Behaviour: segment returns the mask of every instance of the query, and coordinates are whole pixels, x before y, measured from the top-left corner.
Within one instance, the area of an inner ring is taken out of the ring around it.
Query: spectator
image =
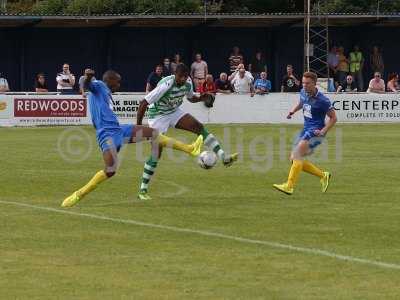
[[[243,56],[240,52],[240,51],[239,47],[235,46],[234,48],[233,46],[232,52],[229,58],[229,62],[230,70],[231,73],[236,71],[238,68],[239,64],[243,64],[244,62]]]
[[[363,72],[364,58],[362,53],[360,50],[358,45],[355,45],[354,48],[353,52],[350,52],[349,56],[350,60],[350,72],[353,77],[353,79],[356,83],[357,87],[357,90],[360,92],[364,91]]]
[[[4,78],[2,73],[0,73],[0,93],[10,92],[8,91],[10,91],[7,79],[5,77]]]
[[[294,73],[293,66],[291,65],[287,65],[287,74],[283,77],[282,81],[281,92],[299,92],[300,90],[300,84],[301,84],[300,80],[298,80],[296,75]]]
[[[171,62],[171,73],[174,74],[175,74],[176,69],[177,65],[182,63],[181,57],[182,56],[178,53],[174,55],[174,61]]]
[[[228,78],[228,79],[231,83],[234,78],[239,76],[238,74],[240,69],[244,69],[245,71],[245,76],[249,78],[252,82],[254,81],[254,77],[253,76],[250,72],[245,70],[244,64],[239,64],[238,67]]]
[[[263,95],[269,93],[271,89],[271,84],[270,80],[267,80],[267,73],[265,72],[261,72],[260,77],[262,78],[257,79],[254,84],[255,92],[257,94]]]
[[[83,74],[79,79],[78,83],[79,87],[79,91],[81,95],[85,96],[85,93],[89,91],[85,88],[84,82],[85,80],[85,73],[88,71],[92,71],[92,69],[85,69],[84,73]],[[97,79],[93,76],[91,80],[93,81]]]
[[[261,51],[257,51],[254,58],[253,59],[249,65],[249,70],[252,74],[255,79],[259,78],[261,72],[267,72],[267,66],[265,60],[262,56],[262,55]]]
[[[213,94],[215,95],[217,90],[216,89],[216,85],[215,87],[213,76],[210,74],[209,73],[206,77],[206,79],[201,88],[198,92],[199,92],[202,94],[208,93],[209,94]]]
[[[157,65],[154,71],[149,74],[146,85],[145,92],[146,94],[153,90],[157,85],[160,80],[162,79],[163,67],[162,65]]]
[[[69,64],[65,63],[63,66],[63,70],[62,72],[57,74],[56,80],[58,84],[57,87],[57,91],[63,94],[71,94],[75,91],[73,90],[75,83],[75,76],[70,72],[70,68]]]
[[[173,73],[172,70],[170,60],[169,58],[164,58],[163,63],[163,69],[162,73],[164,77],[169,76]]]
[[[195,86],[195,90],[198,90],[203,84],[205,80],[205,78],[208,73],[208,66],[206,62],[202,60],[202,57],[200,53],[199,53],[195,55],[195,61],[192,63],[191,68],[191,76],[193,80]]]
[[[340,84],[339,85],[336,92],[338,93],[341,92],[357,92],[357,87],[354,81],[352,76],[347,74],[346,81]]]
[[[238,70],[237,76],[235,76],[231,82],[233,86],[236,93],[242,94],[251,93],[251,97],[255,96],[254,95],[254,90],[253,83],[252,79],[247,76],[246,75],[246,71],[243,67]]]
[[[344,83],[349,72],[349,62],[347,58],[344,53],[344,49],[341,45],[338,49],[338,64],[336,73],[337,75],[337,80],[339,84],[339,85],[344,84]]]
[[[375,72],[374,77],[374,78],[370,80],[369,87],[367,91],[367,92],[372,93],[385,93],[385,83],[383,79],[381,79],[381,75],[379,72]]]
[[[334,78],[335,81],[338,81],[337,76],[337,70],[339,63],[339,57],[338,50],[336,46],[332,46],[331,50],[328,55],[327,60],[329,67],[329,73],[331,78]]]
[[[387,91],[390,92],[396,92],[396,93],[400,91],[399,82],[398,83],[399,77],[400,76],[396,73],[392,73],[390,74],[389,75],[387,85]]]
[[[215,82],[216,91],[219,93],[230,94],[232,91],[232,87],[228,79],[228,77],[226,73],[221,73],[219,79],[218,78]]]
[[[48,91],[48,89],[46,81],[45,76],[43,73],[38,73],[40,74],[37,74],[34,87],[35,88],[35,92],[40,93],[47,93]]]
[[[371,66],[372,73],[378,72],[382,74],[384,74],[384,63],[382,55],[378,47],[379,46],[374,46],[370,55],[370,68]]]

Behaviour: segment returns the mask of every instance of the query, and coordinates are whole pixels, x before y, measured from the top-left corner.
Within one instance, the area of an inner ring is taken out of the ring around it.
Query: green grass
[[[134,225],[5,204],[6,201],[58,209],[63,198],[88,181],[95,172],[103,167],[92,128],[83,127],[93,146],[88,159],[78,163],[65,162],[58,150],[57,141],[65,128],[6,128],[1,128],[0,211],[0,299],[400,299],[400,270],[392,269],[329,257],[214,237]],[[290,197],[273,190],[271,185],[286,180],[289,164],[285,158],[289,155],[290,141],[299,126],[246,125],[229,127],[233,152],[236,148],[237,128],[243,131],[243,160],[229,169],[219,166],[211,170],[201,170],[191,158],[181,165],[163,157],[151,187],[152,202],[142,203],[135,200],[143,163],[136,160],[136,145],[129,145],[123,153],[123,163],[116,177],[101,186],[70,211],[81,214],[89,214],[217,233],[245,238],[329,251],[337,254],[400,265],[399,210],[399,125],[338,125],[339,133],[333,131],[328,140],[328,159],[319,159],[317,164],[333,172],[333,182],[327,194],[321,194],[318,179],[302,173],[294,195]],[[254,162],[254,153],[261,156],[269,155],[271,169],[266,172],[256,172],[251,169],[268,166],[265,161]],[[249,147],[257,137],[271,138],[273,148],[258,143],[254,152]],[[286,148],[280,150],[280,128],[286,129]],[[71,145],[73,150],[84,150],[88,143],[76,140]],[[224,130],[222,126],[208,126],[220,138]],[[192,135],[171,131],[171,135],[194,139]],[[149,153],[147,144],[142,153]],[[60,148],[68,149],[64,141]],[[316,153],[316,158],[321,158],[321,153]]]

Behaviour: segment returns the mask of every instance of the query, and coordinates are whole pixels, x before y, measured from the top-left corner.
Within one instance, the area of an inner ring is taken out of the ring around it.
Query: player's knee
[[[204,125],[200,123],[197,123],[194,129],[196,134],[198,134],[198,135],[202,133],[204,129]]]

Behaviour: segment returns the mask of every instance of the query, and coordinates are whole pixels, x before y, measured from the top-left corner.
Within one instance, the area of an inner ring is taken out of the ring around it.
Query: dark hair
[[[398,76],[398,74],[394,72],[395,73],[390,73],[388,76],[388,81],[390,81]]]
[[[43,73],[39,73],[36,75],[36,79],[39,79],[39,77],[44,77],[45,79],[45,74]]]
[[[178,64],[176,68],[176,72],[174,73],[181,75],[189,75],[189,69],[185,64],[181,63],[179,64]]]
[[[120,74],[113,70],[107,70],[103,75],[103,81],[106,81],[108,79],[121,79],[121,78]]]
[[[164,69],[163,68],[163,65],[159,64],[157,65],[156,65],[155,69],[160,68]]]
[[[303,77],[312,79],[316,84],[317,81],[317,77],[316,73],[312,72],[305,72],[303,75]]]

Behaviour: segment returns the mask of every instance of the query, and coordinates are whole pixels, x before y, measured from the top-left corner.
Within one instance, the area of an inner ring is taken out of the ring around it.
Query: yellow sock
[[[97,185],[104,181],[108,178],[104,170],[100,170],[102,171],[98,171],[88,183],[80,189],[78,190],[78,194],[81,198],[82,197],[86,195],[92,191],[97,187]]]
[[[287,184],[289,188],[293,188],[295,185],[298,179],[299,175],[303,168],[303,161],[301,160],[293,160],[293,161],[289,174]]]
[[[193,150],[193,146],[181,142],[173,138],[171,138],[162,134],[159,134],[158,138],[157,136],[157,141],[162,147],[166,147],[171,148],[185,152],[190,154]]]
[[[324,176],[324,174],[322,170],[321,170],[316,166],[309,161],[305,160],[304,159],[303,166],[303,171],[307,172],[308,173],[316,176],[320,178],[323,178]]]

